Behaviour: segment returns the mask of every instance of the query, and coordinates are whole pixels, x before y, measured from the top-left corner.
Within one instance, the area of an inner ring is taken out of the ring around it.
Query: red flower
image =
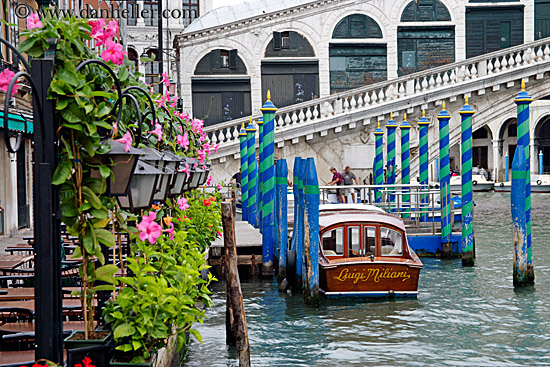
[[[211,205],[211,201],[207,199],[205,199],[204,198],[203,203],[205,206],[209,206]]]
[[[82,361],[84,365],[84,366],[88,366],[90,365],[92,361],[89,357],[85,357]]]
[[[215,200],[217,199],[213,196],[209,199],[213,202],[217,201]]]

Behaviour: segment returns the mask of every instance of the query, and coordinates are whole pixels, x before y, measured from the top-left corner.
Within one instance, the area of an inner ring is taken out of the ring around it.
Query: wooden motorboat
[[[321,244],[320,249],[320,290],[327,298],[350,297],[417,297],[419,273],[423,266],[417,255],[408,245],[405,226],[402,220],[392,215],[368,208],[346,208],[342,206],[332,209],[328,206],[324,206],[319,215]]]

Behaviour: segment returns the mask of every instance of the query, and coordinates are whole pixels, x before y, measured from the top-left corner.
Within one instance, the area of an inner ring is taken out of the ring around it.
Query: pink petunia
[[[116,141],[124,144],[125,146],[125,151],[128,152],[130,151],[130,148],[132,144],[132,137],[130,133],[130,132],[127,131],[123,136],[122,138],[116,140]]]
[[[149,132],[152,134],[157,135],[158,139],[158,141],[161,141],[162,139],[163,134],[162,129],[162,125],[161,125],[158,123],[155,124],[155,129],[152,131]]]
[[[174,225],[171,221],[170,224],[170,228],[169,228],[164,231],[170,234],[170,240],[174,240],[175,234]]]
[[[0,73],[0,90],[1,90],[7,93],[9,85],[12,79],[15,75],[15,73],[7,68]],[[12,90],[12,97],[15,95],[18,89],[18,82],[16,82],[13,89]]]
[[[105,32],[106,36],[112,38],[116,37],[117,33],[118,33],[119,27],[117,20],[113,19],[114,20],[110,20],[108,25],[105,30]]]
[[[186,131],[183,135],[177,135],[177,143],[183,148],[187,151],[189,147],[189,143],[188,134]]]
[[[127,52],[122,51],[122,45],[119,44],[109,39],[106,43],[106,48],[101,54],[101,56],[106,62],[111,61],[116,65],[120,65],[123,63],[125,55],[127,55]]]
[[[32,13],[27,19],[26,23],[29,30],[32,30],[38,28],[42,28],[43,25],[37,13]]]
[[[182,209],[185,213],[190,206],[186,198],[180,198],[177,200],[177,204],[179,207],[181,211]]]

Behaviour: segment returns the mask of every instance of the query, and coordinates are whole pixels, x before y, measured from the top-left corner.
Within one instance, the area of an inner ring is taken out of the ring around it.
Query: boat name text
[[[383,279],[402,279],[403,282],[411,278],[407,271],[395,271],[390,268],[382,269],[364,269],[360,271],[355,270],[351,271],[346,268],[341,270],[340,274],[338,276],[334,276],[334,279],[343,282],[350,280],[353,281],[353,284],[356,284],[360,281],[365,282],[371,279],[376,283]]]

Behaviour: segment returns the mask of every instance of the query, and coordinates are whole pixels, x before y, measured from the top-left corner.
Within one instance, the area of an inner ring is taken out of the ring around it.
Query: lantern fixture
[[[174,183],[170,191],[169,196],[173,197],[182,194],[185,190],[187,182],[191,179],[191,174],[183,171],[186,163],[190,166],[190,163],[192,163],[191,159],[181,156],[179,157],[181,160],[179,164],[179,168],[175,176]]]
[[[101,166],[108,166],[111,170],[113,175],[107,179],[107,194],[111,196],[122,196],[127,195],[136,166],[138,159],[143,153],[140,149],[131,147],[126,152],[124,144],[116,141],[102,141],[101,145],[110,145],[111,149],[107,153],[95,155],[91,160],[92,163]],[[91,178],[101,178],[100,169],[95,167],[91,172]]]
[[[153,198],[157,187],[157,183],[163,172],[163,171],[157,169],[151,165],[140,160],[139,160],[134,171],[128,194],[124,196],[119,196],[117,199],[121,208],[133,212],[135,212],[141,209],[146,209],[151,207],[153,203]]]

